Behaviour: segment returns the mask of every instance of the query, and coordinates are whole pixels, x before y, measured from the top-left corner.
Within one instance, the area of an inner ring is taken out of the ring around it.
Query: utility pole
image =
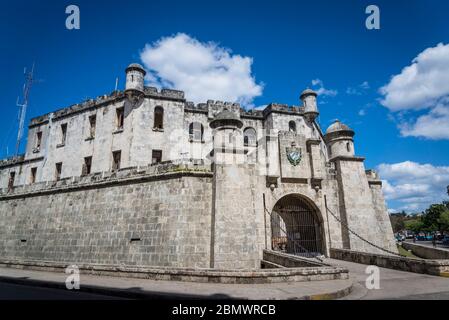
[[[26,68],[24,69],[25,79],[25,83],[23,87],[23,92],[22,103],[19,104],[19,96],[17,99],[17,105],[20,109],[19,112],[19,125],[17,139],[15,152],[15,156],[17,156],[19,152],[21,140],[23,135],[24,124],[26,115],[30,90],[34,81],[34,62],[31,71],[27,73]]]

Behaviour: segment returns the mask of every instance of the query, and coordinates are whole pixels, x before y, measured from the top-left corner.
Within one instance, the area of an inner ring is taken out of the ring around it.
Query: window
[[[348,143],[347,141],[346,146],[347,152],[350,152],[351,150],[349,141]]]
[[[257,142],[257,137],[256,132],[254,128],[249,127],[244,130],[244,146],[255,146]]]
[[[84,163],[82,169],[82,175],[89,175],[91,172],[92,162],[92,158],[91,156],[89,157],[85,157],[84,159]]]
[[[15,174],[15,172],[10,172],[10,174],[8,182],[8,190],[12,190],[14,186]]]
[[[121,161],[121,151],[115,151],[112,153],[113,157],[112,171],[116,171],[120,169]]]
[[[33,167],[32,169],[31,167],[30,178],[30,183],[32,184],[36,182],[37,167]]]
[[[42,138],[42,132],[40,131],[36,133],[36,142],[35,147],[36,151],[39,151],[41,146]]]
[[[152,164],[160,163],[162,160],[162,151],[160,150],[152,150]]]
[[[156,106],[154,112],[154,129],[159,129],[159,130],[163,129],[163,121],[164,111],[162,107],[158,106]]]
[[[294,122],[293,120],[289,122],[289,131],[292,132],[296,132],[296,125],[295,120]]]
[[[67,131],[67,123],[63,123],[65,124],[61,124],[61,145],[64,145],[66,141]]]
[[[116,125],[118,130],[119,130],[123,129],[124,123],[124,108],[122,107],[116,109]]]
[[[58,162],[60,163],[56,163],[55,168],[55,180],[60,180],[62,171],[62,162]]]
[[[93,115],[89,117],[89,123],[90,127],[89,132],[89,138],[93,138],[95,137],[96,125],[96,115]]]
[[[202,124],[198,122],[194,122],[189,124],[189,141],[203,141],[203,137],[204,129]]]

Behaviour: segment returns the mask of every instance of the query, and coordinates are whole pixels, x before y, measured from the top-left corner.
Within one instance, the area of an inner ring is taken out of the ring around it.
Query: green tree
[[[441,214],[445,212],[447,208],[445,204],[433,204],[427,209],[426,209],[423,217],[422,220],[425,229],[430,232],[435,231],[441,231],[442,226],[439,221]]]
[[[404,220],[405,222],[408,218],[406,213],[405,212],[405,211],[400,212],[402,213],[394,213],[390,214],[390,219],[394,233],[401,231],[405,229],[405,227]]]
[[[438,220],[438,221],[440,225],[440,231],[447,232],[449,232],[449,209],[447,209],[442,213],[441,214]]]
[[[422,232],[425,227],[423,222],[419,218],[417,219],[412,219],[404,222],[405,226],[406,229],[416,233]]]

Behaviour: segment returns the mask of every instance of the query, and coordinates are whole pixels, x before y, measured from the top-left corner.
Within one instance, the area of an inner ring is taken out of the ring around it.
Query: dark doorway
[[[317,210],[305,199],[299,195],[289,195],[280,199],[276,204],[271,214],[272,240],[272,249],[277,251],[309,257],[323,255],[324,251],[323,246],[323,232],[322,223],[318,217]]]

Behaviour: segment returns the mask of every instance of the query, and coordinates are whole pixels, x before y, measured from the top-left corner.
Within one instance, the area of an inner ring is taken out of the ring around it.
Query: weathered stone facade
[[[127,84],[124,92],[117,91],[31,120],[28,133],[28,142],[24,156],[0,161],[0,258],[85,263],[208,268],[259,268],[264,249],[272,249],[272,227],[269,215],[280,199],[293,196],[304,202],[318,230],[313,237],[320,244],[314,251],[327,255],[332,247],[377,253],[381,251],[368,242],[395,252],[396,248],[381,189],[381,182],[375,172],[365,170],[362,158],[354,155],[353,130],[337,121],[324,134],[315,119],[318,114],[315,92],[307,90],[301,94],[302,106],[270,104],[263,111],[242,109],[238,104],[213,101],[196,105],[185,100],[184,92],[143,86],[144,71],[137,63],[127,67]],[[306,225],[300,219],[287,227],[285,241],[305,241],[300,230]],[[356,237],[347,229],[346,225],[366,240]]]

